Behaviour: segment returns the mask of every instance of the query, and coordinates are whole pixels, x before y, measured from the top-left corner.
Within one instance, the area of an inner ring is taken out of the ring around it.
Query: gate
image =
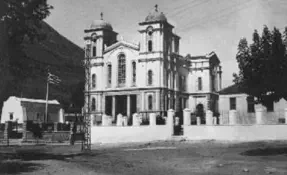
[[[183,121],[183,114],[182,109],[180,112],[176,112],[174,118],[174,123],[173,121],[174,125],[174,133],[172,133],[176,136],[183,135],[183,127],[182,129]]]

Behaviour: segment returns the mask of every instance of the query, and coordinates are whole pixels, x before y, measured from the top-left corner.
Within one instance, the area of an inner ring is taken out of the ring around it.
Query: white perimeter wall
[[[173,132],[171,128],[166,125],[158,125],[156,126],[128,126],[124,127],[118,126],[93,126],[91,129],[91,142],[92,144],[97,143],[118,143],[123,142],[121,143],[128,142],[145,142],[170,139],[172,132]]]
[[[189,140],[206,140],[239,141],[248,141],[271,140],[287,140],[287,125],[242,125],[240,126],[183,126],[184,128],[184,136]]]

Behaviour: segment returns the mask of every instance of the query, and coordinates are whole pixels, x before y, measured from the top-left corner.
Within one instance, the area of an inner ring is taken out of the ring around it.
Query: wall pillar
[[[230,110],[229,113],[229,125],[236,125],[237,123],[237,111],[235,110]]]
[[[26,141],[27,137],[27,121],[23,121],[23,129],[22,140],[25,141]]]
[[[266,112],[264,108],[260,107],[261,108],[256,108],[255,111],[256,120],[256,124],[260,125],[264,124],[264,120],[265,112]]]
[[[213,112],[209,110],[206,112],[206,125],[213,125]]]
[[[154,113],[150,113],[149,116],[149,125],[152,126],[156,126],[156,114]]]
[[[200,117],[196,117],[196,121],[197,125],[201,125],[201,118]]]
[[[116,119],[116,96],[112,96],[112,113],[113,121],[117,120]]]
[[[285,124],[287,124],[287,108],[285,108]]]
[[[54,132],[57,132],[58,130],[58,122],[54,122]]]
[[[184,108],[183,115],[184,119],[183,123],[186,127],[187,126],[191,125],[191,117],[190,119],[191,115],[190,117],[191,110],[186,108],[185,110]]]
[[[132,119],[133,123],[133,126],[139,126],[140,124],[139,118],[137,113],[134,113],[133,116],[133,121]]]
[[[169,109],[168,111],[167,122],[166,124],[168,125],[170,134],[172,136],[174,132],[174,123],[173,125],[174,115],[175,113],[173,109]]]
[[[5,123],[4,135],[4,139],[7,140],[9,139],[9,128],[10,130],[9,126],[9,122],[7,120]]]

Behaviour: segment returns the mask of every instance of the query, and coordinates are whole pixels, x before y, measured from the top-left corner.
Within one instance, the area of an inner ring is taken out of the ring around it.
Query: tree
[[[264,26],[261,38],[256,30],[254,31],[253,36],[253,41],[251,45],[248,45],[247,40],[244,38],[239,41],[238,50],[236,57],[237,63],[238,61],[239,73],[234,75],[234,81],[241,89],[244,92],[251,96],[255,97],[256,102],[265,105],[269,102],[276,102],[283,98],[287,100],[287,91],[282,84],[287,81],[287,57],[286,53],[287,43],[287,30],[286,28],[283,37],[280,32],[277,28],[274,28],[273,31],[270,31],[267,26]]]
[[[0,18],[0,33],[6,33],[3,35],[8,37],[5,40],[5,47],[2,45],[0,45],[1,49],[0,50],[4,50],[5,53],[1,53],[1,55],[5,55],[5,60],[1,62],[1,67],[5,72],[1,73],[1,80],[3,80],[2,76],[6,78],[6,81],[1,84],[2,85],[0,95],[0,108],[2,108],[2,103],[11,95],[20,95],[23,83],[28,76],[32,74],[33,69],[33,62],[28,60],[26,55],[24,51],[24,44],[39,41],[45,38],[45,34],[42,32],[41,28],[42,20],[46,18],[50,13],[50,11],[53,7],[47,4],[47,0],[4,0],[0,2],[1,9]]]

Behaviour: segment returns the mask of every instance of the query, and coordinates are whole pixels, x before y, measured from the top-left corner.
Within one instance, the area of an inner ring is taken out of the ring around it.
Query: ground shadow
[[[241,155],[248,156],[268,156],[283,155],[287,155],[287,147],[272,148],[270,147],[268,148],[261,148],[249,150],[242,153],[241,154]]]
[[[24,162],[18,161],[12,161],[8,160],[10,161],[4,161],[0,162],[0,174],[14,174],[23,173],[32,172],[40,168],[45,166],[41,164],[31,163]]]

